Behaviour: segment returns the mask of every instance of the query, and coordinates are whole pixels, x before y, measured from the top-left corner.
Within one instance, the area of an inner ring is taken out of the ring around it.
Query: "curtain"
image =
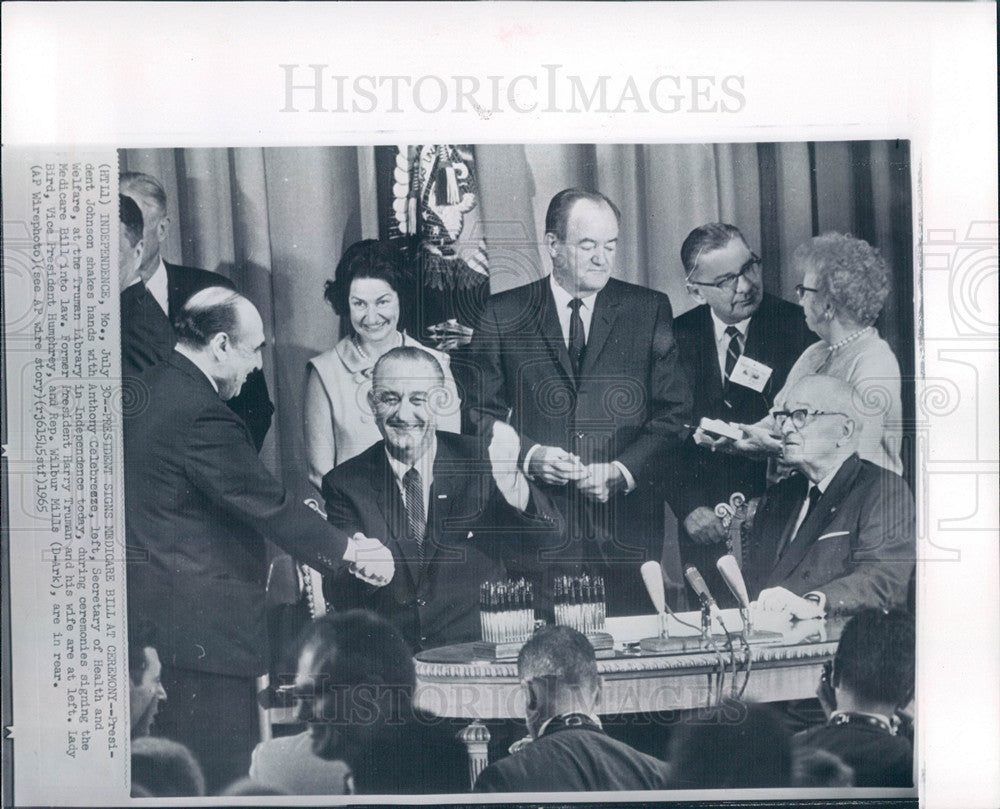
[[[912,221],[908,142],[809,142],[805,143],[594,145],[475,145],[483,227],[487,241],[491,289],[495,292],[529,282],[549,272],[543,242],[545,210],[553,194],[573,185],[600,190],[617,202],[622,212],[622,231],[616,269],[619,278],[666,292],[677,315],[694,306],[685,289],[679,255],[682,239],[696,226],[716,220],[736,224],[764,261],[767,290],[793,301],[796,279],[789,263],[794,246],[828,229],[850,232],[878,245],[893,269],[893,289],[877,325],[896,353],[903,373],[904,418],[913,424],[915,352],[913,306]],[[307,478],[302,433],[302,406],[306,361],[336,343],[340,325],[321,294],[344,248],[358,239],[378,237],[374,146],[353,147],[122,150],[121,169],[148,172],[165,185],[171,222],[163,253],[167,261],[214,270],[230,278],[261,310],[268,342],[263,363],[277,414],[261,457],[301,497],[316,495]],[[903,453],[912,485],[912,450]]]

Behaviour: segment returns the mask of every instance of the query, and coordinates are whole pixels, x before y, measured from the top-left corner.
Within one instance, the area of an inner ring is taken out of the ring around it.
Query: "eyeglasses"
[[[738,273],[724,275],[710,282],[701,282],[690,280],[690,276],[687,282],[694,285],[717,288],[720,291],[727,291],[731,292],[736,290],[740,278],[749,273],[754,271],[761,266],[762,262],[761,258],[751,252],[751,257],[741,268]]]
[[[803,429],[814,417],[835,415],[848,417],[846,413],[831,411],[820,411],[818,410],[812,411],[802,408],[791,411],[775,411],[771,414],[775,419],[779,427],[784,426],[785,421],[790,418],[794,427],[797,429]]]
[[[797,284],[794,289],[797,295],[800,300],[804,298],[805,293],[808,292],[817,293],[819,290],[816,288],[804,286],[803,284]]]

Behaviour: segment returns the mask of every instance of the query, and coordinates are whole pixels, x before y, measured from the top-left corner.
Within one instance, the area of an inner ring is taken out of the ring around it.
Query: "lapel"
[[[592,373],[612,329],[619,312],[620,296],[620,289],[615,279],[610,279],[604,288],[596,296],[593,314],[581,371],[581,376],[586,376]]]
[[[721,402],[724,397],[724,392],[718,359],[713,320],[710,307],[705,303],[699,308],[702,318],[702,324],[698,330],[699,352],[702,362],[700,372],[705,383],[706,400],[712,404]]]
[[[817,503],[814,510],[800,527],[797,536],[778,560],[772,573],[772,579],[783,579],[795,569],[815,543],[815,539],[820,536],[836,514],[841,504],[851,489],[861,467],[858,457],[855,453],[844,462]],[[801,506],[802,493],[798,501]]]
[[[419,575],[418,554],[417,550],[406,536],[405,523],[405,510],[395,477],[389,464],[384,447],[384,441],[379,441],[373,449],[374,456],[371,460],[369,472],[369,482],[373,492],[376,505],[388,530],[388,535],[384,541],[393,553],[395,559],[404,561],[402,567],[406,570],[411,586],[417,581]]]
[[[568,381],[573,382],[574,377],[568,351],[565,344],[556,308],[555,301],[549,286],[550,282],[548,276],[535,283],[544,284],[544,293],[541,297],[542,303],[537,326],[539,332],[545,340],[555,360]],[[538,300],[536,296],[530,296]]]
[[[434,461],[433,470],[434,479],[430,491],[427,519],[427,533],[425,539],[425,571],[429,562],[442,551],[439,540],[444,534],[458,495],[461,480],[455,465],[455,456],[438,433],[437,454]]]

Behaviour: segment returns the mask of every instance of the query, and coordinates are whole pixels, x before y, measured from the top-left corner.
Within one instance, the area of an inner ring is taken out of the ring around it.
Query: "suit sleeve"
[[[478,776],[473,787],[473,792],[480,793],[507,792],[511,790],[506,786],[499,772],[498,768],[494,765],[489,765]]]
[[[244,421],[249,431],[256,449],[260,451],[271,425],[274,407],[270,399],[265,377],[259,369],[249,375],[239,394],[226,402],[230,409]]]
[[[852,572],[815,589],[825,594],[827,613],[850,612],[865,607],[888,607],[906,604],[907,589],[915,558],[915,515],[912,495],[903,479],[895,475],[885,474],[873,480],[859,516],[857,535],[851,547],[851,557],[848,562]]]
[[[685,374],[679,361],[677,344],[673,336],[671,306],[666,296],[660,296],[652,340],[649,384],[650,415],[635,440],[615,458],[630,470],[640,488],[644,482],[652,480],[660,473],[659,464],[665,453],[677,448],[690,432],[685,425],[691,418],[692,394]]]
[[[294,557],[323,572],[334,572],[347,566],[343,558],[349,540],[343,532],[329,525],[305,505],[297,500],[266,469],[249,441],[246,428],[237,418],[221,407],[201,414],[193,423],[188,434],[184,463],[186,475],[211,501],[253,530],[258,531]]]
[[[336,610],[341,611],[354,608],[363,608],[367,606],[366,597],[378,589],[358,579],[350,573],[347,568],[342,568],[331,576],[324,576],[323,590],[325,598]],[[328,473],[322,480],[322,490],[328,522],[343,532],[349,537],[358,532],[365,533],[364,521],[341,488],[332,480],[332,475]],[[378,537],[383,542],[386,537]]]

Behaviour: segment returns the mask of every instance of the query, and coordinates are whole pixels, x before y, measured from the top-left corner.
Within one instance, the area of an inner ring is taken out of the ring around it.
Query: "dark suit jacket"
[[[841,725],[823,725],[800,732],[794,738],[794,743],[800,747],[825,750],[837,756],[854,770],[854,787],[908,788],[913,786],[913,757],[912,742],[901,735],[894,735],[866,724],[852,723]]]
[[[752,528],[744,546],[744,572],[751,598],[756,598],[762,589],[781,586],[800,596],[813,590],[825,593],[828,613],[856,611],[861,608],[904,606],[915,557],[915,518],[913,496],[902,477],[854,455],[844,462],[791,544],[787,540],[807,492],[807,480],[799,473],[769,488],[761,501]]]
[[[188,359],[174,351],[166,362],[152,367],[138,376],[149,398],[124,417],[126,535],[129,547],[128,584],[130,612],[148,617],[158,628],[157,648],[166,666],[250,677],[265,671],[266,641],[264,607],[266,568],[265,537],[293,555],[328,573],[342,569],[347,537],[300,503],[268,472],[258,457],[245,423],[226,407],[206,376]]]
[[[662,558],[662,496],[656,496],[668,453],[686,436],[691,402],[689,387],[678,362],[669,298],[660,293],[613,279],[597,295],[580,377],[575,379],[562,333],[548,278],[492,296],[472,341],[469,365],[452,364],[457,377],[463,384],[464,430],[488,434],[494,419],[509,421],[522,437],[522,454],[535,444],[558,446],[578,454],[584,463],[620,461],[638,483],[635,491],[614,497],[606,507],[575,497],[575,487],[547,487],[570,523],[571,554],[602,564],[627,567],[641,588],[638,567],[647,560]]]
[[[188,299],[195,293],[210,286],[221,286],[232,289],[232,283],[220,274],[195,268],[164,263],[167,272],[169,318],[143,284],[135,284],[121,293],[121,320],[123,376],[133,378],[146,368],[166,360],[174,349],[176,337],[172,324]],[[256,447],[260,449],[269,429],[274,410],[263,373],[255,370],[248,378],[239,394],[228,402],[228,406],[246,422]]]
[[[664,788],[665,764],[659,760],[610,737],[596,725],[587,723],[579,726],[549,725],[542,736],[521,750],[487,767],[478,777],[474,787],[474,792],[543,792],[647,790]]]
[[[748,326],[743,354],[768,366],[774,370],[763,391],[759,393],[737,384],[723,386],[710,307],[705,303],[676,318],[674,326],[681,365],[691,382],[694,402],[692,411],[694,423],[705,417],[741,423],[754,423],[765,416],[773,404],[775,394],[783,387],[789,370],[805,348],[817,339],[806,327],[801,308],[766,293]],[[683,462],[677,465],[674,486],[669,499],[680,521],[698,506],[712,506],[729,498],[734,491],[742,491],[748,498],[763,494],[766,481],[766,463],[736,456],[708,452],[688,440],[683,445]]]
[[[558,513],[546,496],[533,487],[529,511],[523,514],[508,505],[494,483],[488,460],[476,438],[439,432],[427,518],[423,569],[419,563],[417,546],[407,538],[404,503],[386,454],[384,440],[328,472],[322,485],[329,521],[351,535],[358,531],[381,540],[393,551],[397,573],[389,585],[377,589],[343,573],[324,583],[329,600],[339,609],[357,607],[371,609],[395,623],[414,650],[480,639],[479,590],[482,581],[497,581],[514,575],[537,576],[518,564],[525,554],[522,546],[543,543],[555,544],[561,534]]]

